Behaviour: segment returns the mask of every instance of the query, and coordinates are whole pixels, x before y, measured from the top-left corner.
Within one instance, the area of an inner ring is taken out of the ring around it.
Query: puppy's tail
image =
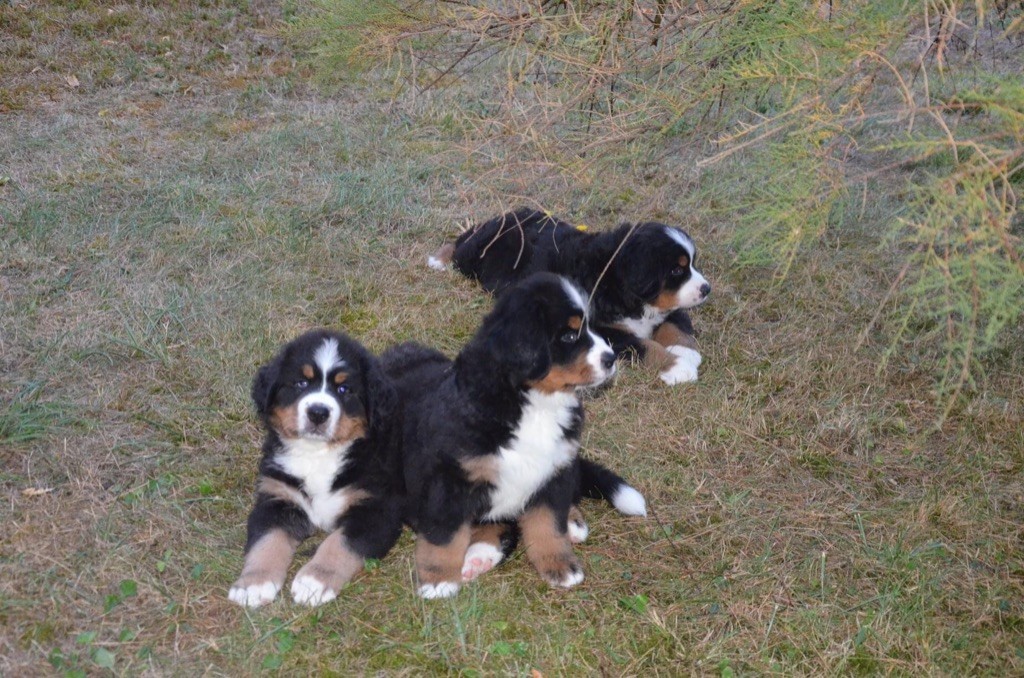
[[[580,457],[579,461],[580,475],[580,489],[583,496],[594,498],[604,498],[621,513],[625,515],[646,516],[647,512],[645,499],[636,489],[627,484],[625,480],[607,468],[593,461]]]

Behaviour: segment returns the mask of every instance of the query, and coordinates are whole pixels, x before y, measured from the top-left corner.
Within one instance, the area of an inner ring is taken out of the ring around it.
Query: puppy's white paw
[[[491,544],[483,542],[479,542],[470,545],[467,550],[461,574],[463,582],[471,581],[499,564],[503,558],[502,551]]]
[[[433,599],[448,598],[457,594],[460,589],[460,584],[453,582],[442,582],[435,584],[424,584],[419,587],[418,591],[418,595],[425,599]]]
[[[589,526],[584,520],[574,520],[570,518],[567,525],[567,532],[570,543],[577,544],[584,542],[589,535]]]
[[[646,516],[647,512],[645,499],[639,492],[632,487],[627,485],[623,485],[617,490],[612,498],[612,504],[619,512],[625,515],[636,516]]]
[[[702,361],[701,353],[683,346],[673,345],[666,347],[666,351],[675,356],[676,360],[672,367],[662,372],[659,377],[668,385],[674,385],[689,382],[694,382],[698,380],[698,368]]]
[[[337,592],[312,575],[304,574],[300,572],[292,582],[291,591],[295,603],[315,607],[328,602],[336,598]]]
[[[579,584],[584,580],[584,574],[582,569],[576,569],[565,574],[560,580],[549,582],[553,585],[563,588],[570,588]]]
[[[279,586],[270,580],[262,583],[243,585],[236,584],[230,588],[228,596],[231,601],[246,607],[259,607],[273,601],[279,591]]]

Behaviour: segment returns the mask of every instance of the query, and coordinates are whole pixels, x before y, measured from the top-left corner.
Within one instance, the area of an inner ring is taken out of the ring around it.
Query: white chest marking
[[[650,305],[645,305],[643,312],[640,318],[623,318],[618,320],[616,324],[623,326],[636,336],[642,339],[647,339],[651,337],[655,328],[659,326],[664,320],[668,313]]]
[[[572,463],[578,449],[578,441],[565,438],[564,429],[571,427],[574,410],[579,402],[574,394],[558,392],[549,395],[531,390],[511,441],[498,451],[498,482],[491,494],[491,509],[485,518],[492,520],[512,518],[521,514],[528,500],[558,471]]]
[[[287,442],[285,450],[278,454],[275,460],[283,471],[302,481],[302,488],[305,494],[295,492],[294,500],[304,511],[311,522],[322,530],[332,531],[338,518],[350,503],[346,487],[332,492],[332,484],[347,462],[346,454],[351,444],[333,445],[318,441],[297,440]]]

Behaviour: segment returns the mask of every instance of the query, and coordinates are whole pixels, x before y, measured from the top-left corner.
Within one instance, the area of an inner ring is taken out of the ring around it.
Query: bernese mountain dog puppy
[[[697,380],[701,357],[693,333],[693,326],[686,310],[704,303],[711,291],[710,284],[695,267],[696,247],[686,231],[657,222],[623,224],[609,232],[589,234],[543,211],[524,208],[477,225],[462,233],[455,242],[446,244],[427,261],[432,268],[443,270],[450,262],[462,274],[477,281],[488,291],[497,294],[534,272],[545,271],[563,274],[592,295],[590,323],[596,332],[607,339],[618,357],[631,352],[658,369],[661,379],[670,385]]]
[[[396,391],[374,357],[357,342],[340,333],[321,329],[308,332],[284,346],[271,362],[260,368],[252,386],[252,399],[266,430],[254,506],[248,518],[244,565],[240,576],[230,589],[229,598],[240,605],[254,607],[273,601],[281,588],[297,545],[320,530],[328,534],[309,562],[297,572],[290,590],[296,603],[314,606],[333,600],[342,586],[361,570],[366,558],[382,558],[396,542],[402,530],[401,429]]]
[[[426,599],[453,596],[463,582],[494,566],[510,546],[510,524],[515,524],[525,546],[527,558],[551,586],[570,587],[583,581],[583,572],[572,550],[568,521],[571,507],[581,490],[602,487],[600,479],[582,479],[577,455],[584,414],[578,390],[603,384],[615,372],[615,356],[608,344],[588,327],[587,302],[582,290],[563,277],[545,273],[534,275],[503,293],[470,342],[453,361],[437,351],[409,342],[382,353],[380,359],[404,406],[403,468],[408,501],[406,519],[417,535],[415,556],[420,595]],[[617,486],[604,483],[606,496],[645,511],[640,493]]]

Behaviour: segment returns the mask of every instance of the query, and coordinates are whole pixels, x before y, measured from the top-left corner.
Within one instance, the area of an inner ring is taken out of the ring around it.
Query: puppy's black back
[[[559,273],[562,267],[556,254],[567,240],[576,240],[583,234],[571,225],[543,211],[522,208],[516,211],[496,217],[464,233],[457,239],[453,263],[457,270],[468,277],[478,280],[484,289],[493,293],[499,293],[535,272],[544,271]]]

